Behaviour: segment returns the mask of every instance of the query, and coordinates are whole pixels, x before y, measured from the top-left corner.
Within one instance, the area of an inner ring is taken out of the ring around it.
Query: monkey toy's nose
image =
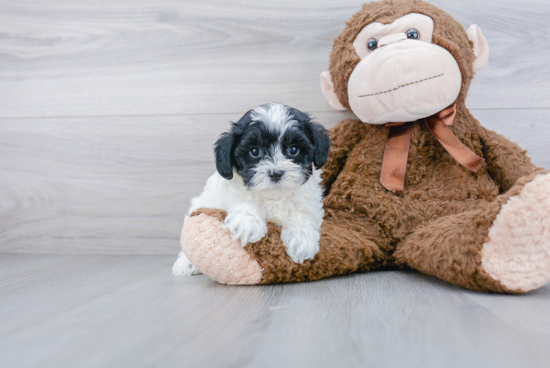
[[[387,36],[386,36],[380,39],[378,43],[378,47],[381,47],[387,45],[407,39],[407,35],[404,33],[398,33]]]
[[[281,178],[284,174],[284,171],[280,170],[273,170],[268,173],[268,174],[272,181],[276,183],[277,182],[279,182]]]

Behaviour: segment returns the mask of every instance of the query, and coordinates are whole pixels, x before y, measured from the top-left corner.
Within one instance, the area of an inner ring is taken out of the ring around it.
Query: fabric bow
[[[383,186],[390,191],[399,194],[403,192],[410,143],[413,125],[417,122],[410,122],[408,123],[393,123],[387,124],[390,128],[383,159],[380,181]],[[476,172],[484,161],[484,159],[478,156],[462,143],[453,133],[449,127],[453,125],[456,115],[456,103],[439,112],[425,119],[425,123],[427,127],[452,157],[463,166],[472,171]]]

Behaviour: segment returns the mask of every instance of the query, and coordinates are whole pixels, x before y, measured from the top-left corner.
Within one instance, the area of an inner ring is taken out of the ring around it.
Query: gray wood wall
[[[211,146],[220,132],[251,107],[270,101],[280,101],[311,113],[329,128],[348,115],[332,111],[319,92],[319,73],[327,68],[332,39],[343,29],[344,23],[362,4],[362,0],[243,1],[193,0],[180,1],[162,0],[74,1],[0,0],[0,253],[39,253],[172,254],[177,252],[180,227],[191,196],[199,192],[206,178],[214,171]],[[475,22],[481,27],[491,46],[489,66],[477,74],[467,102],[476,117],[486,126],[505,135],[528,149],[535,163],[550,169],[550,32],[546,29],[550,20],[550,2],[546,0],[432,0],[466,27]]]

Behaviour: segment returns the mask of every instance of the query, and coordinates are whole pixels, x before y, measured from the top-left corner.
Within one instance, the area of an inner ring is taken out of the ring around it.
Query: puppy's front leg
[[[315,220],[312,216],[304,213],[300,213],[289,217],[282,225],[281,238],[283,241],[286,248],[287,255],[296,263],[302,263],[306,260],[312,260],[319,251],[320,227],[320,222]]]
[[[230,231],[234,240],[240,239],[243,247],[249,242],[253,243],[262,239],[267,232],[267,226],[264,213],[259,207],[249,203],[241,203],[231,207],[228,211],[228,214],[225,220],[225,225]]]

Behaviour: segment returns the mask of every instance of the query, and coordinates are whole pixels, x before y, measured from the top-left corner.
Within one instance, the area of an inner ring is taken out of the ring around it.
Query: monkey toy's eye
[[[261,156],[262,152],[262,150],[258,147],[254,147],[250,150],[250,154],[253,158],[257,158]]]
[[[376,39],[372,38],[367,41],[367,47],[369,51],[374,51],[378,46],[378,41]]]
[[[289,156],[292,157],[293,157],[297,156],[299,152],[299,148],[295,146],[290,146],[287,151]]]
[[[406,33],[408,39],[414,39],[418,40],[420,38],[420,34],[419,31],[413,28],[410,28]]]

